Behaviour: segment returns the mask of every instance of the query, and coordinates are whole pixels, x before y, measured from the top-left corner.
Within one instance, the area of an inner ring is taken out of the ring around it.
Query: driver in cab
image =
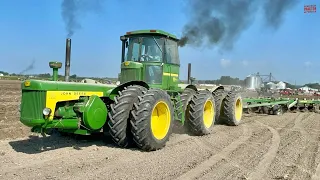
[[[162,53],[161,52],[157,47],[153,46],[151,46],[147,52],[141,56],[141,60],[144,61],[161,61],[161,57]]]

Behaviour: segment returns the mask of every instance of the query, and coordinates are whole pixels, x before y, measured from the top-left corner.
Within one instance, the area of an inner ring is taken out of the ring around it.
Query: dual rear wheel
[[[119,92],[119,95],[115,97],[114,103],[110,106],[109,119],[108,121],[109,133],[116,144],[121,147],[127,147],[136,144],[141,150],[150,151],[160,149],[165,146],[166,142],[167,142],[172,131],[172,128],[174,116],[174,109],[169,96],[165,91],[158,89],[151,89],[147,90],[146,88],[135,85],[134,86],[130,86]]]
[[[181,95],[180,101],[176,105],[176,107],[182,106],[181,110],[185,113],[185,121],[189,132],[194,135],[205,135],[210,133],[210,130],[216,122],[226,124],[232,126],[236,126],[240,124],[242,118],[243,108],[241,95],[233,91],[229,91],[227,94],[223,89],[218,89],[212,93],[208,91],[197,91],[187,88]],[[182,114],[181,112],[177,114]],[[181,115],[177,117],[181,117]]]
[[[179,104],[183,106],[182,110],[185,112],[185,119],[189,132],[195,135],[205,135],[210,133],[210,129],[215,123],[217,121],[222,124],[226,124],[232,126],[236,126],[240,124],[242,117],[243,111],[242,100],[241,95],[233,91],[229,91],[227,94],[223,89],[218,89],[211,93],[208,91],[197,91],[190,89],[185,89],[181,96],[181,101],[175,106],[179,107]]]

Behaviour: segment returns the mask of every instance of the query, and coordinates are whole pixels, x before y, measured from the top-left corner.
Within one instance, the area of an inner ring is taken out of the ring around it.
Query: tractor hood
[[[94,91],[107,92],[107,91],[116,87],[116,85],[108,84],[95,84],[83,83],[69,82],[53,81],[33,80],[25,80],[21,85],[21,89],[26,90],[30,90],[49,91]]]

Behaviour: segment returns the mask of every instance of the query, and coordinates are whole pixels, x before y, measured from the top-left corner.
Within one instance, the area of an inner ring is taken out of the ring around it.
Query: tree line
[[[236,78],[229,76],[222,76],[218,79],[214,80],[200,80],[194,79],[196,83],[201,84],[215,84],[230,85],[234,85],[245,86],[245,81],[238,78]],[[51,78],[51,74],[49,73],[44,73],[42,74],[37,74],[32,76],[34,76],[45,79],[47,79]],[[320,84],[318,83],[308,83],[303,85],[304,86],[308,86],[308,87],[316,89],[320,89]],[[70,79],[75,79],[73,80],[80,79],[90,78],[93,79],[100,79],[102,78],[90,77],[82,77],[78,76],[75,74],[74,74],[70,76]],[[10,73],[4,71],[0,71],[0,74],[2,74],[5,76],[26,76],[13,73],[10,74]],[[300,85],[294,85],[287,82],[285,82],[287,88],[295,89],[301,87],[303,87]],[[60,79],[62,79],[65,77],[62,75],[58,75],[59,80]],[[115,80],[118,78],[106,78],[105,79]],[[185,79],[184,81],[180,81],[183,83],[186,83]]]

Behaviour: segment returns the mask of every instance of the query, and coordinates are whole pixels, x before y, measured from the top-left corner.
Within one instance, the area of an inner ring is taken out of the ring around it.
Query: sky
[[[286,12],[281,26],[276,30],[271,30],[264,27],[261,18],[261,14],[257,14],[253,23],[239,35],[231,51],[222,52],[215,48],[186,46],[179,49],[181,65],[180,72],[180,79],[187,79],[187,63],[192,63],[192,76],[198,79],[217,79],[221,76],[239,77],[241,79],[252,73],[268,74],[271,72],[275,79],[292,83],[302,84],[310,82],[320,82],[320,12],[307,14],[304,13],[304,5],[315,4],[320,7],[319,0],[301,0],[290,11]],[[160,29],[173,34],[180,38],[183,33],[183,28],[188,20],[186,9],[187,5],[184,0],[106,0],[99,13],[80,14],[80,23],[82,28],[77,30],[72,37],[71,74],[76,74],[80,76],[101,77],[116,77],[120,71],[121,43],[119,37],[129,31],[143,29]],[[35,61],[34,68],[26,73],[30,74],[45,73],[52,73],[48,65],[48,61],[60,61],[64,63],[65,57],[65,40],[67,36],[66,28],[61,13],[61,0],[0,0],[0,59],[1,63],[0,70],[18,74]],[[63,67],[59,74],[65,73]]]

